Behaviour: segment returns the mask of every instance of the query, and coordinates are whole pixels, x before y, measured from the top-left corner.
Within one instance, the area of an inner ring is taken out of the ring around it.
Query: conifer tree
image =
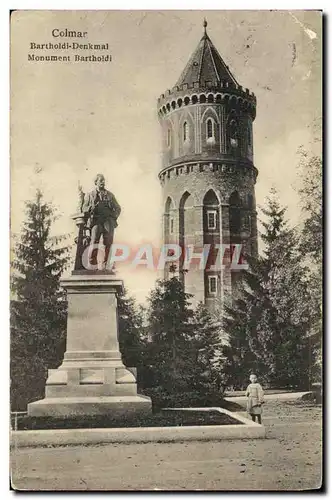
[[[199,303],[194,312],[193,318],[194,334],[192,342],[193,362],[193,389],[203,392],[203,391],[212,393],[220,391],[223,379],[222,367],[222,347],[228,342],[222,328],[222,323],[218,314],[211,314],[203,303]]]
[[[187,389],[192,374],[188,366],[192,363],[189,346],[193,336],[193,326],[192,322],[193,312],[190,306],[191,295],[185,292],[183,284],[178,277],[174,276],[168,280],[158,280],[156,287],[151,293],[149,300],[148,321],[147,328],[150,340],[148,347],[147,359],[152,370],[155,386],[162,387],[166,394]]]
[[[51,231],[52,225],[56,218],[55,209],[48,203],[44,202],[42,193],[38,190],[35,199],[26,203],[26,219],[18,242],[14,248],[14,255],[12,281],[13,300],[11,302],[11,400],[13,408],[20,409],[25,409],[27,403],[43,396],[44,387],[48,368],[56,368],[62,359],[65,348],[66,316],[67,305],[65,294],[59,283],[60,277],[67,264],[69,257],[68,247],[63,244],[65,236],[57,237],[51,237]]]
[[[323,168],[321,156],[313,155],[309,155],[303,148],[299,151],[300,155],[299,169],[302,182],[299,192],[303,218],[304,218],[301,236],[301,251],[304,257],[308,260],[308,264],[310,271],[310,278],[311,294],[315,303],[314,307],[320,309],[321,313],[316,315],[317,321],[312,324],[312,334],[311,338],[313,346],[312,349],[315,349],[316,363],[313,367],[312,377],[317,380],[321,378],[322,364],[322,309],[323,257]]]
[[[232,307],[227,308],[224,326],[230,337],[230,347],[224,351],[227,356],[227,369],[229,381],[235,380],[238,385],[244,386],[251,371],[258,372],[262,380],[269,385],[282,387],[295,386],[308,388],[312,359],[310,330],[315,309],[312,303],[308,273],[299,250],[299,239],[294,229],[290,229],[285,219],[285,208],[281,207],[274,193],[268,200],[266,209],[261,210],[267,219],[262,222],[264,230],[261,236],[265,247],[263,255],[255,259],[249,259],[250,270],[243,274],[240,297],[234,300]]]
[[[211,314],[201,302],[194,310],[191,304],[192,295],[185,292],[183,280],[178,277],[174,276],[167,280],[159,280],[155,289],[151,293],[149,302],[147,330],[149,334],[149,341],[147,345],[147,353],[146,364],[150,366],[154,387],[158,387],[162,393],[172,395],[176,393],[191,394],[197,404],[205,398],[220,391],[222,379],[221,364],[222,346],[225,342],[225,336],[223,332],[220,317]],[[186,404],[192,404],[192,401],[185,398]],[[174,274],[176,269],[171,270]]]
[[[243,389],[247,382],[249,371],[263,372],[257,368],[257,359],[252,349],[252,337],[255,336],[261,303],[263,295],[259,280],[259,273],[253,269],[254,263],[251,259],[248,259],[251,265],[251,272],[247,271],[243,271],[241,283],[238,286],[238,293],[231,305],[225,305],[223,324],[224,331],[228,334],[228,343],[223,348],[223,353],[225,357],[223,368],[225,385],[237,389]]]

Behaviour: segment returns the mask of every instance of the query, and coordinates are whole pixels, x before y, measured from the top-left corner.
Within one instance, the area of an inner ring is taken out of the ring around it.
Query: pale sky
[[[210,38],[239,83],[257,95],[257,115],[254,125],[254,162],[259,171],[256,189],[257,204],[261,206],[272,185],[280,192],[281,203],[289,205],[289,218],[296,224],[300,213],[299,204],[294,188],[298,183],[296,152],[301,144],[308,150],[314,150],[321,117],[321,14],[315,11],[46,11],[21,11],[13,14],[11,29],[11,172],[12,232],[18,232],[23,218],[24,201],[32,198],[37,187],[42,187],[46,200],[54,202],[61,214],[56,231],[76,233],[70,215],[76,211],[78,180],[86,190],[93,188],[93,177],[98,171],[105,174],[108,188],[115,194],[123,209],[114,241],[137,246],[146,241],[158,247],[161,233],[161,190],[157,176],[160,166],[161,141],[157,112],[157,98],[175,83],[203,34],[202,21],[207,17]],[[112,63],[72,62],[28,62],[28,53],[43,54],[30,49],[30,43],[56,43],[74,40],[52,37],[51,32],[53,28],[88,31],[85,42],[109,44]],[[154,271],[122,269],[121,274],[130,293],[143,302],[157,277]]]

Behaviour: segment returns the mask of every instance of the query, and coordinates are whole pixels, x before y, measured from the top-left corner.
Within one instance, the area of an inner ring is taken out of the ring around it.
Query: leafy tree
[[[255,259],[249,259],[250,270],[244,273],[241,286],[241,296],[235,300],[232,306],[226,309],[224,326],[230,337],[230,348],[226,348],[227,364],[226,370],[230,381],[235,380],[238,385],[246,385],[242,381],[246,380],[251,371],[257,371],[264,382],[273,386],[297,386],[308,387],[312,361],[311,336],[311,326],[317,314],[317,307],[311,296],[307,270],[303,264],[302,256],[299,250],[299,241],[295,230],[289,228],[285,218],[286,209],[281,207],[274,194],[267,201],[267,208],[262,210],[267,220],[262,222],[265,231],[261,236],[266,248],[262,256]]]
[[[63,244],[64,236],[58,237],[51,237],[52,224],[57,218],[55,210],[49,203],[44,202],[42,193],[38,190],[34,200],[26,203],[26,218],[19,241],[14,248],[14,255],[12,279],[12,289],[14,298],[11,302],[11,397],[12,407],[16,409],[25,409],[28,402],[42,397],[48,368],[56,368],[62,360],[65,347],[66,315],[67,306],[65,294],[60,285],[60,277],[67,264],[69,257],[68,247]]]

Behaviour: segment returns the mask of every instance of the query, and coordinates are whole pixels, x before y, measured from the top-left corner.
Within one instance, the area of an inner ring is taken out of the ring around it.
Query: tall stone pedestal
[[[45,392],[45,399],[28,404],[28,415],[35,416],[67,417],[99,415],[126,415],[134,413],[151,413],[151,399],[137,394],[136,376],[122,364],[118,341],[117,294],[123,287],[123,282],[111,274],[76,274],[62,281],[62,286],[67,290],[68,302],[67,347],[63,362],[60,367],[49,371]]]

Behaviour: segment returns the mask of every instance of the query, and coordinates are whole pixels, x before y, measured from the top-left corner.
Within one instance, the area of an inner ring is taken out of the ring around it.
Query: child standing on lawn
[[[257,377],[254,373],[249,377],[251,382],[248,386],[246,392],[246,396],[248,397],[247,406],[247,411],[251,416],[254,423],[257,415],[258,423],[261,424],[262,405],[264,402],[264,394],[263,390],[261,386],[257,381]]]

